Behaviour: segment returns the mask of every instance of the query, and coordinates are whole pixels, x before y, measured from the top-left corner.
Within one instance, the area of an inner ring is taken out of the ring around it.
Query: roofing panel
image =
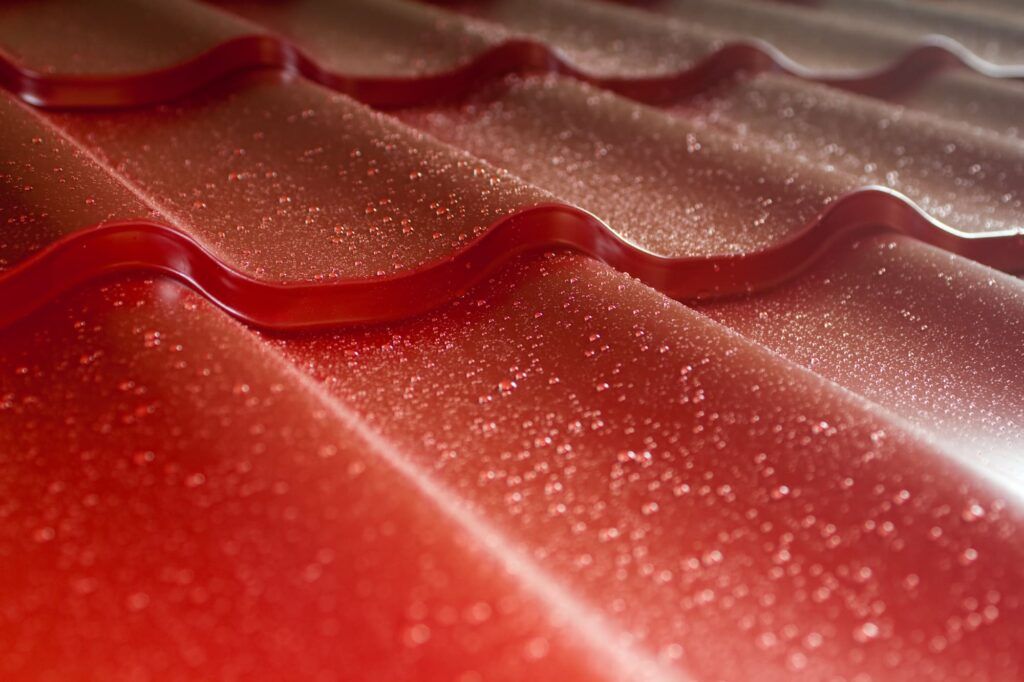
[[[340,5],[318,2],[97,4],[86,17],[75,3],[7,4],[0,13],[4,95],[0,365],[0,456],[9,463],[0,547],[16,568],[0,590],[0,635],[12,653],[1,664],[13,679],[217,677],[537,679],[1008,679],[1020,675],[1020,447],[1024,417],[1018,356],[1024,297],[1021,281],[979,263],[1019,272],[1022,156],[1014,110],[1021,93],[1015,48],[1017,21],[944,3],[871,3],[884,28],[841,2],[809,7],[743,0],[718,3],[490,2],[438,7],[394,0]],[[958,41],[921,43],[935,29]],[[586,254],[532,253],[566,246]]]
[[[899,680],[893,660],[919,660],[908,676],[969,665],[980,676],[1002,674],[1005,662],[983,662],[967,636],[938,655],[928,648],[967,595],[1001,574],[1010,582],[991,589],[1005,595],[1016,578],[981,560],[1010,561],[1001,539],[996,557],[973,545],[987,533],[960,517],[977,502],[991,524],[1011,523],[1003,499],[950,458],[882,410],[742,339],[606,267],[573,257],[512,268],[450,310],[388,329],[278,340],[288,357],[317,376],[331,393],[363,414],[370,424],[518,540],[587,600],[610,614],[645,647],[661,653],[697,679],[789,679],[795,670],[815,679],[852,670]],[[995,624],[978,638],[990,642],[1002,639]],[[945,534],[938,544],[929,532],[937,523]],[[994,535],[1005,539],[1016,532],[1003,525]],[[958,517],[950,530],[939,509]],[[907,639],[912,631],[922,635],[920,649]],[[922,585],[935,579],[936,593]]]
[[[551,603],[509,573],[482,526],[468,512],[446,513],[424,491],[409,465],[397,466],[380,459],[380,447],[351,413],[200,296],[171,281],[122,280],[88,287],[5,331],[2,342],[0,444],[4,457],[1,546],[7,568],[0,592],[0,633],[5,651],[0,667],[6,679],[259,678],[319,679],[341,673],[347,679],[454,678],[470,669],[485,675],[588,679],[594,675],[590,661],[579,653],[581,636],[550,626]]]

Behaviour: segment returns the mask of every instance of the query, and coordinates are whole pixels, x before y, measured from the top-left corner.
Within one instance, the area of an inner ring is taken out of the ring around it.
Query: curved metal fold
[[[675,299],[698,300],[736,295],[770,287],[797,275],[828,249],[857,233],[894,230],[1010,273],[1024,270],[1024,230],[1010,230],[980,235],[961,232],[934,220],[903,195],[880,187],[867,187],[837,199],[800,232],[769,248],[749,253],[706,257],[664,257],[627,242],[597,217],[577,207],[561,204],[544,204],[522,209],[493,223],[481,236],[447,257],[394,275],[327,282],[270,282],[253,278],[225,264],[196,240],[171,226],[144,220],[102,224],[70,234],[0,275],[0,327],[6,326],[81,283],[115,272],[140,270],[168,274],[187,283],[233,316],[261,328],[284,330],[391,321],[423,313],[458,297],[514,257],[525,252],[564,247],[589,255],[635,277]]]

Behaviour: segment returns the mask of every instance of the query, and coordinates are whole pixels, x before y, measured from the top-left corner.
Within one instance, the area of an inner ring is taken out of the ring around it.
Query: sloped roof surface
[[[400,0],[45,2],[0,4],[0,490],[0,636],[3,679],[266,679],[1011,680],[1022,675],[1023,651],[1024,327],[1024,152],[1019,117],[1024,97],[1024,17],[1012,1],[874,0],[867,2],[512,0],[431,4]]]

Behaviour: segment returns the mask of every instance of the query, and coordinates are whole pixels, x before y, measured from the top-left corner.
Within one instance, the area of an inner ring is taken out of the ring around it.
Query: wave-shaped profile
[[[323,282],[275,283],[256,279],[229,266],[193,238],[168,225],[142,220],[103,224],[72,233],[0,275],[0,327],[8,326],[55,298],[88,281],[115,272],[139,271],[166,274],[186,283],[230,314],[256,327],[273,330],[293,330],[390,321],[421,314],[457,298],[518,254],[563,247],[594,257],[679,300],[699,300],[755,292],[784,282],[803,271],[834,245],[856,233],[891,231],[902,233],[1007,272],[1024,272],[1024,229],[982,234],[964,233],[934,220],[903,195],[881,187],[867,187],[840,197],[802,230],[774,246],[754,252],[706,257],[664,257],[624,240],[599,218],[579,208],[563,204],[544,204],[522,209],[495,222],[482,235],[446,258],[390,276]]]
[[[0,51],[0,85],[34,106],[49,108],[74,109],[119,108],[145,106],[178,99],[237,72],[273,67],[297,74],[379,109],[421,105],[460,98],[504,76],[555,73],[565,75],[644,103],[655,104],[670,102],[699,92],[720,81],[741,74],[776,71],[855,92],[882,97],[891,96],[941,70],[958,66],[995,79],[1024,79],[1024,66],[999,65],[986,61],[955,40],[941,36],[930,36],[887,66],[878,70],[834,71],[810,68],[798,63],[770,44],[756,38],[730,43],[684,69],[667,75],[616,77],[596,75],[574,65],[559,49],[531,39],[508,40],[486,49],[458,67],[430,74],[388,77],[351,75],[329,70],[287,40],[271,34],[255,34],[229,39],[194,57],[159,70],[113,76],[44,74],[19,65],[16,60]]]

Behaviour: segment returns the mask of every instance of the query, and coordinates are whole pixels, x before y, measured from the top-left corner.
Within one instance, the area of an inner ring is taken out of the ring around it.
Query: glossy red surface
[[[1019,487],[1024,426],[1020,386],[1022,366],[1017,355],[1023,333],[1021,281],[1007,277],[904,238],[867,238],[850,250],[834,250],[797,280],[762,295],[702,306],[700,310],[751,339],[866,398],[932,436],[941,448],[998,472],[997,478]]]
[[[871,3],[889,24],[879,28],[842,3],[807,6],[748,0],[713,3],[493,2],[441,7],[411,3],[235,2],[206,6],[185,1],[130,4],[12,3],[1,7],[0,161],[0,552],[8,569],[0,586],[0,677],[13,680],[182,679],[1008,680],[1024,671],[1021,533],[1024,284],[1011,275],[1024,265],[1021,225],[1024,160],[1014,115],[1024,84],[993,76],[1017,73],[1015,14],[991,0],[982,11],[946,2]],[[957,40],[913,53],[923,34],[937,29]],[[751,34],[773,42],[736,48]]]
[[[789,363],[603,266],[577,259],[558,258],[509,270],[449,312],[383,330],[279,340],[276,345],[392,440],[539,557],[588,601],[608,611],[643,643],[696,679],[789,679],[798,672],[812,679],[860,672],[887,679],[952,676],[960,664],[977,677],[998,677],[1015,669],[1013,598],[998,605],[1004,620],[946,641],[948,620],[964,618],[964,600],[984,610],[984,594],[1016,595],[1016,507],[954,459],[859,397]],[[987,658],[1006,641],[1007,658]],[[973,519],[975,501],[985,518]]]
[[[0,662],[5,679],[236,679],[258,677],[317,679],[454,679],[471,673],[510,680],[539,675],[553,679],[595,676],[588,658],[577,653],[578,634],[550,624],[553,611],[519,582],[490,548],[493,538],[466,513],[443,512],[407,464],[391,465],[380,458],[380,447],[351,414],[261,342],[198,296],[169,281],[122,280],[102,286],[89,286],[3,333],[0,441],[4,461],[1,550],[6,568],[0,592],[0,630],[5,652]]]
[[[957,67],[995,78],[1024,78],[1018,66],[989,62],[955,40],[917,40],[875,32],[841,30],[810,15],[773,17],[789,8],[770,8],[756,1],[721,7],[713,3],[655,5],[666,14],[709,22],[711,27],[653,19],[636,10],[585,0],[531,0],[446,3],[487,19],[484,25],[401,0],[338,4],[316,0],[275,3],[227,1],[235,16],[185,0],[80,3],[50,0],[39,3],[17,1],[2,7],[0,83],[32,103],[50,107],[91,108],[148,104],[174,99],[240,70],[271,66],[296,72],[376,106],[404,106],[463,95],[482,83],[508,73],[561,72],[645,102],[665,101],[689,94],[723,78],[750,71],[781,70],[855,91],[885,97],[904,92],[947,68]],[[987,85],[976,80],[969,91],[972,98],[985,96]],[[242,19],[242,15],[270,25],[271,31]],[[576,30],[581,18],[587,30]]]
[[[113,112],[38,114],[8,101],[8,115],[20,136],[8,138],[13,156],[32,168],[34,149],[47,145],[92,182],[124,186],[116,196],[63,195],[64,166],[57,166],[37,187],[14,175],[8,184],[10,220],[21,227],[4,242],[10,271],[0,276],[0,289],[13,301],[0,318],[8,322],[77,284],[107,272],[143,267],[179,276],[239,317],[266,327],[287,328],[394,319],[427,310],[462,293],[490,271],[523,250],[565,245],[598,257],[674,297],[688,300],[757,290],[792,277],[850,232],[896,229],[1005,270],[1024,269],[1024,240],[1015,229],[983,213],[988,231],[973,236],[942,225],[896,194],[856,189],[863,183],[782,155],[773,157],[695,120],[693,128],[681,126],[678,119],[608,95],[594,108],[595,92],[566,80],[530,81],[499,92],[490,113],[475,104],[404,112],[402,118],[478,156],[463,155],[321,87],[274,74],[245,75],[169,106]],[[970,173],[980,196],[970,203],[955,196],[943,209],[960,223],[973,225],[1001,190],[1004,216],[1017,204],[1013,178],[1024,176],[1019,152],[982,139],[968,162],[985,161],[985,173]],[[908,169],[902,188],[926,202],[944,199],[933,187],[951,186],[969,173],[926,151],[912,159],[946,171],[922,188],[913,181],[930,170]],[[479,158],[507,167],[523,178],[608,220],[612,228],[582,211],[546,205],[553,197]],[[585,136],[562,135],[569,120],[587,121]],[[537,168],[532,159],[554,153],[561,164]],[[37,251],[56,230],[68,234],[44,251]],[[59,221],[38,216],[55,205],[63,207]],[[121,223],[91,228],[100,213]],[[620,181],[625,171],[634,178],[628,187]],[[124,220],[148,214],[148,221]]]

